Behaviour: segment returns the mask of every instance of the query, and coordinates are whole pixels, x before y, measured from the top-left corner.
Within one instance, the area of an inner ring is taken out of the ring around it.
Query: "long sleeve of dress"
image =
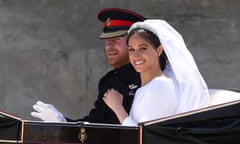
[[[165,117],[176,114],[177,106],[178,106],[177,93],[174,84],[174,82],[170,79],[164,76],[160,76],[162,77],[157,77],[155,78],[150,82],[139,89],[137,90],[132,107],[130,113],[128,117],[124,119],[122,125],[131,126],[137,126],[138,123],[148,121]]]

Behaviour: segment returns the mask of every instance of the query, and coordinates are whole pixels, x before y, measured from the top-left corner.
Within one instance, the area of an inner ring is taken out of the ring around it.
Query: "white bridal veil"
[[[178,89],[179,97],[178,96],[179,104],[177,113],[185,112],[187,111],[196,109],[208,106],[210,100],[209,99],[208,89],[206,84],[198,69],[193,57],[187,48],[183,39],[181,35],[170,25],[166,21],[158,19],[154,20],[150,19],[143,22],[138,22],[132,25],[129,31],[130,31],[136,28],[143,28],[152,32],[157,35],[168,58],[166,69],[164,71],[165,75],[169,76],[170,78],[174,79],[176,85]]]

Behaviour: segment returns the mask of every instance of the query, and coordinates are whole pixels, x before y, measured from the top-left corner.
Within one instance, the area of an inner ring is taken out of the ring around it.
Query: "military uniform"
[[[101,79],[98,86],[99,90],[98,98],[95,103],[95,108],[94,108],[90,111],[89,115],[83,118],[78,120],[79,121],[97,122],[100,123],[110,123],[115,124],[119,123],[118,119],[114,113],[104,102],[102,98],[103,98],[105,92],[109,89],[113,88],[119,92],[123,95],[123,105],[125,109],[129,112],[135,93],[135,92],[140,86],[140,77],[139,73],[137,73],[131,65],[132,64],[128,64],[120,68],[116,69],[115,69],[109,72],[103,77]]]

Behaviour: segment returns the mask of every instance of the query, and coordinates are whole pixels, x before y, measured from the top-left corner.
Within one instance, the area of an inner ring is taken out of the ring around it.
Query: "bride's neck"
[[[141,77],[141,85],[143,86],[147,84],[149,82],[156,77],[163,75],[163,74],[161,70],[157,71],[150,73],[149,72],[147,73],[142,72],[144,73],[140,73]]]

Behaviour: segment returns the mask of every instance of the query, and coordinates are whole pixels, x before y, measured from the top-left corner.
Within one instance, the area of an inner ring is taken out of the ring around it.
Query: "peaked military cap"
[[[107,8],[100,11],[97,16],[99,20],[103,22],[104,24],[103,32],[101,33],[100,38],[103,39],[116,37],[121,36],[127,33],[128,30],[133,23],[139,21],[144,21],[145,19],[144,17],[134,12],[128,10],[117,8]]]

